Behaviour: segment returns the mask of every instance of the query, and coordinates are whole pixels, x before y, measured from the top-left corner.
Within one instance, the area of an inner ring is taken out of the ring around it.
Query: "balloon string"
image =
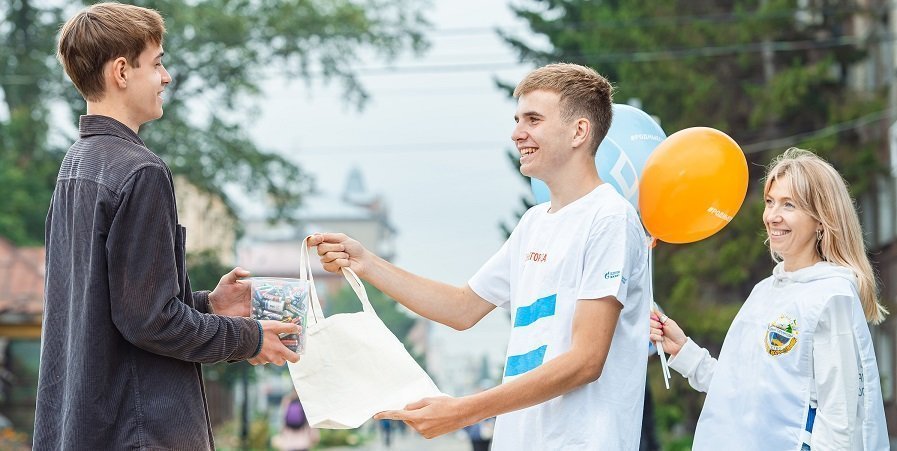
[[[648,252],[649,254],[648,268],[649,274],[649,297],[651,300],[651,308],[659,318],[662,314],[662,310],[654,300],[653,285],[654,281],[653,274],[653,250],[656,245],[657,239],[649,236]],[[665,387],[669,389],[669,383],[670,375],[666,357],[662,342],[656,342],[655,345],[661,363]]]

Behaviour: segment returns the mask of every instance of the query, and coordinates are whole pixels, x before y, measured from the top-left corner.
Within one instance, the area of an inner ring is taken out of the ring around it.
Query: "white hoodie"
[[[800,450],[805,442],[814,450],[876,450],[889,448],[877,367],[870,334],[857,292],[854,274],[850,269],[824,262],[793,272],[785,272],[781,263],[774,268],[773,275],[757,284],[734,320],[725,338],[718,362],[690,340],[670,363],[670,367],[687,377],[694,388],[708,393],[696,430],[693,449],[697,451],[722,449],[739,450]],[[811,408],[817,409],[811,435],[806,429]]]

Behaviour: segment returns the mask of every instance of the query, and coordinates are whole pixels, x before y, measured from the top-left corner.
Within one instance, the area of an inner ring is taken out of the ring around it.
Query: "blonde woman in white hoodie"
[[[689,379],[690,386],[707,394],[695,434],[693,450],[889,450],[878,371],[868,324],[881,322],[887,312],[879,302],[874,275],[865,251],[860,224],[844,180],[828,163],[809,151],[792,148],[774,160],[766,176],[764,191],[766,205],[763,217],[772,256],[777,263],[771,276],[756,285],[729,328],[718,360],[689,339],[673,319],[651,314],[651,340],[662,342],[665,350],[673,355],[669,366]]]

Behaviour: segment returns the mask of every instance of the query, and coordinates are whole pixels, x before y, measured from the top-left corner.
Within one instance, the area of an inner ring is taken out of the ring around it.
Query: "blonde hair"
[[[165,31],[163,18],[157,11],[136,6],[117,3],[99,3],[84,9],[66,22],[61,28],[58,42],[57,57],[67,74],[83,97],[89,101],[100,101],[104,92],[103,66],[108,62],[123,56],[132,67],[139,67],[138,57],[150,44],[161,45]]]
[[[786,176],[793,200],[798,208],[809,215],[822,226],[821,238],[816,245],[816,250],[821,259],[852,269],[857,279],[860,298],[867,321],[874,324],[880,323],[888,312],[879,301],[876,281],[871,264],[867,256],[860,223],[853,201],[848,192],[846,183],[840,174],[827,162],[812,152],[796,148],[790,148],[772,162],[765,181],[764,196],[768,195],[772,183]],[[780,261],[781,257],[771,250],[774,261]]]
[[[588,145],[592,156],[596,153],[598,146],[607,134],[612,120],[612,105],[613,87],[608,80],[589,67],[567,63],[548,64],[531,72],[519,84],[512,95],[516,98],[537,90],[545,90],[559,94],[562,120],[571,121],[583,116],[591,122],[592,135]]]

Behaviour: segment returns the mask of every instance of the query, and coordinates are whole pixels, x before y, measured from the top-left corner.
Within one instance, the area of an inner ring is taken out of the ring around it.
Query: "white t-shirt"
[[[492,448],[496,451],[545,450],[638,450],[646,379],[649,305],[649,276],[646,238],[635,209],[608,184],[602,184],[593,191],[556,212],[549,213],[549,202],[537,205],[527,211],[506,243],[468,283],[480,297],[511,311],[512,326],[503,381],[507,382],[570,350],[573,318],[577,301],[614,296],[623,306],[604,368],[598,380],[541,404],[498,416]]]

